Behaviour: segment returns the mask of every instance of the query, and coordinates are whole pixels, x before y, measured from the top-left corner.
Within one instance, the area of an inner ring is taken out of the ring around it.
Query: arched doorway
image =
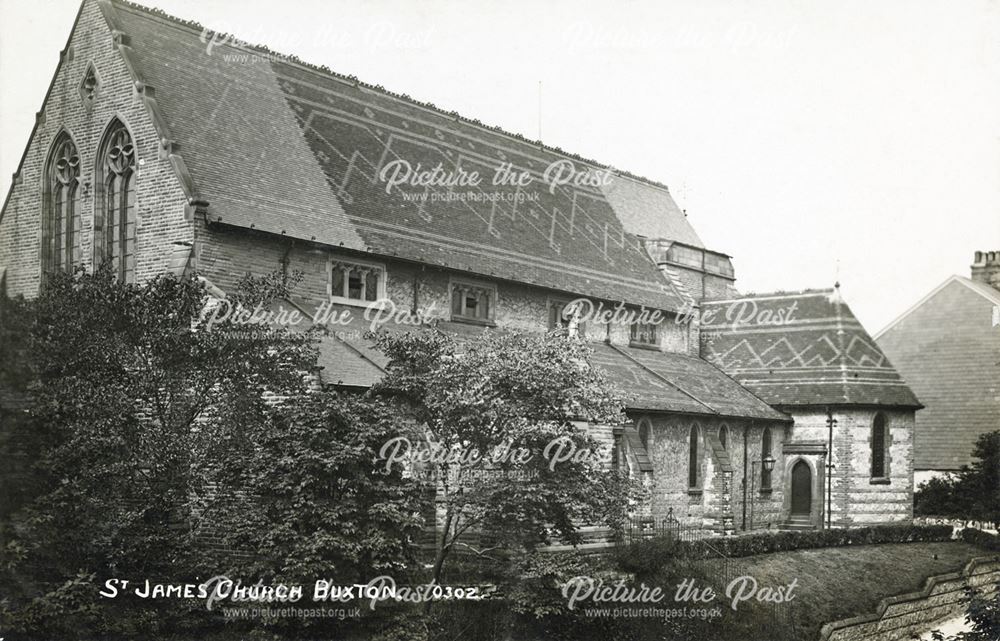
[[[809,516],[811,512],[812,488],[812,476],[810,466],[803,460],[799,460],[793,467],[791,473],[791,507],[790,511],[792,516]]]

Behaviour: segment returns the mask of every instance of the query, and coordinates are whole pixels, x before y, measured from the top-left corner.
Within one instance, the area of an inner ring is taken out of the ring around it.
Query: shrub
[[[638,542],[632,545],[616,547],[611,556],[616,566],[623,571],[628,572],[640,577],[653,575],[677,559],[686,556],[687,550],[682,542],[671,536],[660,536]]]
[[[208,572],[193,559],[192,523],[197,519],[190,502],[197,480],[192,474],[203,454],[203,441],[224,425],[241,425],[265,410],[264,394],[285,396],[304,387],[301,372],[315,369],[315,354],[305,335],[236,332],[231,325],[208,332],[202,312],[208,295],[197,278],[162,275],[141,285],[120,282],[106,264],[94,272],[53,275],[37,299],[19,305],[24,318],[0,332],[0,380],[20,379],[29,411],[18,417],[18,447],[34,465],[17,482],[22,489],[0,511],[0,630],[27,638],[154,636],[194,618],[178,600],[139,601],[99,599],[96,588],[109,578],[168,577],[175,582],[189,582]],[[267,289],[248,280],[247,294]]]
[[[858,528],[802,531],[759,532],[740,536],[691,541],[679,541],[670,537],[658,537],[616,550],[612,556],[622,570],[638,575],[655,574],[676,559],[707,559],[721,556],[740,557],[802,549],[890,543],[925,542],[947,541],[951,539],[952,527],[947,525],[886,524]]]
[[[1000,537],[974,528],[963,528],[960,533],[959,536],[964,542],[979,546],[991,551],[1000,551]]]
[[[915,514],[1000,523],[1000,430],[979,435],[972,453],[973,459],[971,465],[964,466],[955,474],[945,478],[935,478],[921,485],[915,494]]]

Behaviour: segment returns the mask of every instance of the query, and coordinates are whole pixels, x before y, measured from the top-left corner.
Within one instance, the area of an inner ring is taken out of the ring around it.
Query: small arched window
[[[762,489],[771,489],[771,471],[767,470],[763,463],[764,460],[772,456],[772,436],[770,427],[765,427],[762,434],[761,451],[761,476],[760,483]]]
[[[690,489],[699,487],[700,467],[699,444],[700,432],[698,426],[695,425],[691,427],[689,435],[689,476],[688,480]]]
[[[640,441],[644,448],[648,450],[651,427],[649,419],[641,419],[638,425],[638,433]]]
[[[719,431],[719,439],[723,449],[728,449],[729,430],[726,425],[721,425]]]
[[[100,190],[95,220],[95,249],[98,253],[97,257],[100,262],[109,261],[117,277],[124,282],[134,281],[136,233],[136,153],[131,136],[122,122],[115,119],[108,128],[101,145],[97,166],[98,185]]]
[[[888,429],[884,414],[880,412],[875,415],[872,426],[871,441],[871,474],[872,478],[885,478],[888,476],[887,471],[887,459]]]
[[[43,201],[42,257],[43,275],[60,271],[69,271],[80,259],[80,218],[77,198],[80,174],[80,160],[74,143],[67,133],[63,132],[55,139],[46,168]]]

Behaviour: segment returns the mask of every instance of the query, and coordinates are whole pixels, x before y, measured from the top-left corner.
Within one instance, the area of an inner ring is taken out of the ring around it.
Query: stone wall
[[[418,308],[447,316],[451,307],[449,283],[456,278],[496,284],[495,324],[499,327],[518,331],[543,332],[548,330],[548,308],[551,301],[569,302],[573,296],[538,287],[468,275],[451,270],[325,248],[255,231],[230,228],[210,227],[199,221],[196,225],[195,268],[223,290],[231,290],[245,273],[264,274],[283,268],[302,272],[303,278],[296,288],[295,295],[317,302],[328,299],[328,262],[334,258],[378,263],[386,267],[386,293],[399,310],[412,310],[415,300]],[[675,322],[671,317],[660,324],[661,350],[687,354],[698,341],[688,335],[693,330],[687,322]],[[629,326],[624,323],[604,323],[589,321],[583,327],[585,338],[595,342],[609,341],[621,345],[629,345]]]
[[[93,241],[96,155],[103,134],[113,117],[118,117],[131,132],[136,151],[137,175],[136,279],[142,280],[167,269],[173,242],[192,242],[193,226],[185,217],[186,198],[169,159],[161,157],[159,139],[143,97],[138,91],[96,2],[83,3],[76,26],[60,59],[44,109],[39,113],[22,162],[0,220],[0,266],[6,267],[7,294],[11,296],[22,295],[30,297],[37,294],[41,278],[42,192],[46,165],[52,143],[63,130],[75,141],[80,161],[80,185],[77,205],[81,220],[81,263],[90,268],[94,262]],[[99,83],[93,102],[88,107],[78,90],[91,63],[95,68]]]
[[[659,519],[673,514],[684,526],[714,528],[720,527],[718,521],[723,515],[732,515],[735,531],[751,528],[758,529],[777,526],[781,518],[783,494],[783,474],[778,464],[772,473],[771,491],[762,490],[759,464],[752,470],[752,462],[761,460],[762,433],[766,427],[763,423],[711,417],[689,417],[670,415],[646,415],[652,426],[648,447],[648,453],[653,467],[650,510],[653,517]],[[722,501],[722,478],[723,466],[711,447],[711,441],[719,442],[719,432],[724,425],[728,430],[725,461],[732,472],[729,503]],[[699,426],[699,484],[697,488],[688,488],[689,436],[693,425]],[[780,460],[780,448],[787,428],[780,423],[770,424],[772,439],[772,456]],[[744,455],[744,438],[746,438],[746,455]],[[645,416],[636,415],[634,419],[639,420]],[[744,472],[746,481],[744,502]]]
[[[829,623],[823,626],[820,637],[821,641],[893,641],[912,638],[928,626],[964,612],[964,589],[969,586],[988,597],[995,596],[1000,578],[1000,556],[972,559],[961,572],[932,577],[926,581],[923,589],[909,594],[883,599],[874,613]]]
[[[693,268],[689,268],[676,264],[670,264],[670,268],[677,276],[691,295],[698,301],[727,299],[731,297],[735,290],[735,280]]]
[[[833,525],[843,527],[912,519],[914,412],[900,410],[879,410],[885,415],[888,433],[887,479],[875,479],[871,478],[871,430],[876,410],[864,408],[835,408],[832,413],[837,422],[833,436],[832,508],[831,515]],[[829,437],[826,412],[785,406],[783,410],[793,416],[794,423],[788,440],[793,443],[828,443]],[[824,484],[820,498],[825,510],[827,489]]]

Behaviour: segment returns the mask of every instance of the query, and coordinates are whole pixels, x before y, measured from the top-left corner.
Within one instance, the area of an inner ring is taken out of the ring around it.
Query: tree
[[[162,275],[142,285],[122,284],[106,266],[92,273],[52,275],[37,300],[25,305],[27,332],[14,339],[30,349],[18,350],[8,342],[2,351],[20,353],[20,362],[3,364],[6,371],[30,372],[32,379],[31,451],[37,462],[37,497],[9,520],[13,542],[5,549],[6,578],[20,587],[7,593],[5,629],[16,626],[50,637],[84,631],[107,632],[109,624],[148,630],[164,624],[153,606],[129,616],[108,616],[102,608],[120,607],[94,598],[95,585],[110,577],[168,577],[178,581],[198,574],[192,563],[193,535],[199,524],[192,502],[204,439],[223,427],[259,422],[269,409],[264,397],[299,395],[306,384],[302,377],[316,366],[310,336],[266,329],[249,333],[224,322],[209,330],[203,311],[208,298],[201,280]],[[245,278],[236,300],[270,300],[290,283],[285,277]]]
[[[231,565],[237,576],[260,578],[288,584],[307,583],[321,577],[338,585],[363,584],[380,575],[398,576],[409,570],[422,523],[419,487],[403,478],[401,468],[384,475],[376,460],[381,445],[407,430],[396,406],[371,396],[340,393],[329,389],[311,391],[273,408],[268,417],[253,425],[241,425],[233,433],[220,433],[206,480],[212,492],[205,496],[205,520],[213,522],[223,547],[248,553],[237,557]]]
[[[553,335],[535,336],[486,331],[463,342],[436,329],[422,332],[378,335],[375,341],[391,360],[386,377],[374,390],[375,395],[403,400],[413,421],[423,430],[424,440],[408,444],[412,472],[430,481],[437,492],[438,530],[432,580],[439,584],[446,559],[458,546],[482,554],[495,548],[531,550],[557,536],[569,542],[579,542],[579,523],[619,525],[635,486],[607,464],[609,454],[579,422],[616,425],[625,422],[622,402],[602,373],[591,365],[589,348],[582,341]],[[400,451],[395,446],[382,454],[387,464],[398,461]],[[479,547],[466,540],[477,530],[481,534]]]
[[[973,453],[974,460],[971,466],[963,468],[959,475],[959,482],[962,486],[962,491],[971,497],[970,506],[970,518],[1000,525],[1000,430],[980,435],[976,443]]]
[[[957,478],[949,475],[947,476],[933,477],[921,484],[914,495],[914,512],[918,515],[942,517],[946,516],[950,517],[968,514],[967,505],[969,497],[963,496],[957,489]]]
[[[957,474],[944,478],[935,478],[921,485],[915,496],[915,512],[922,515],[951,517],[966,520],[977,520],[996,524],[1000,522],[1000,430],[980,435],[974,447],[972,464],[961,468]]]

